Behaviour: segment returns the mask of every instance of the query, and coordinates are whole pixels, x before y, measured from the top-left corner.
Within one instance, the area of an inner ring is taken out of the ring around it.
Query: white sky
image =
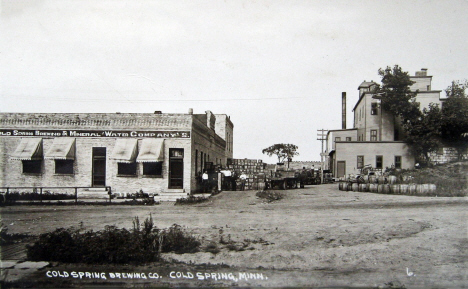
[[[234,158],[262,159],[270,163],[276,162],[276,158],[263,155],[260,150],[276,143],[292,143],[299,146],[299,155],[295,160],[320,160],[321,143],[317,140],[317,129],[341,129],[341,92],[347,92],[347,124],[349,129],[353,124],[352,110],[358,98],[357,88],[363,80],[379,82],[378,69],[398,64],[412,75],[422,68],[428,68],[428,74],[433,76],[432,89],[443,90],[453,81],[468,78],[468,0],[421,1],[305,1],[255,0],[243,1],[175,1],[114,0],[110,1],[22,0],[2,0],[0,6],[0,112],[100,112],[104,113],[125,112],[145,113],[160,110],[164,113],[187,113],[190,107],[198,114],[208,110],[229,115],[234,124]]]

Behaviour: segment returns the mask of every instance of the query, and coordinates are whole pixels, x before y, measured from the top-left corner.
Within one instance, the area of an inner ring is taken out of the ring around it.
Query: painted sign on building
[[[110,137],[114,138],[123,137],[154,138],[190,138],[190,131],[128,131],[106,130],[30,130],[8,129],[0,129],[0,136],[17,136],[22,137],[26,136],[45,137]]]

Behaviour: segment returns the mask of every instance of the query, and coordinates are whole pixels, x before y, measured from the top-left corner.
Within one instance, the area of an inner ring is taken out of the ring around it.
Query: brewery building
[[[225,167],[228,159],[233,157],[233,124],[226,114],[214,114],[210,111],[196,115],[191,108],[187,114],[156,113],[113,113],[0,113],[0,187],[87,187],[96,188],[111,187],[113,193],[130,193],[141,190],[149,194],[170,193],[178,194],[196,192],[198,188],[197,177],[204,169],[211,169],[217,165]]]

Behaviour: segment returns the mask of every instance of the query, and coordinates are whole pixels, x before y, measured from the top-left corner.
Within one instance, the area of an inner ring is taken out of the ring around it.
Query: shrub
[[[177,199],[175,205],[191,204],[200,203],[207,201],[208,201],[208,198],[202,196],[198,197],[191,195],[186,198],[183,198]]]
[[[158,261],[160,258],[160,253],[173,251],[177,253],[197,252],[200,245],[196,238],[190,235],[178,225],[174,225],[167,229],[161,230],[155,227],[151,216],[144,221],[142,226],[137,216],[133,221],[133,229],[129,230],[116,228],[115,226],[106,226],[104,230],[95,232],[93,231],[80,232],[80,230],[72,228],[67,229],[59,228],[52,232],[39,235],[39,240],[32,245],[27,247],[27,255],[29,260],[36,261],[55,261],[71,263],[93,263],[97,264],[114,263],[144,263]]]
[[[265,199],[269,202],[272,202],[284,198],[284,194],[280,192],[276,191],[260,191],[256,193],[256,196],[260,198]]]

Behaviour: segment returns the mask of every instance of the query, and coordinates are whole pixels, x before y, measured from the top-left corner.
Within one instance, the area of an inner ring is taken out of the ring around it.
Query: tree
[[[383,111],[389,112],[395,116],[395,120],[400,119],[403,128],[405,132],[405,140],[410,146],[413,153],[418,160],[427,162],[429,159],[429,153],[436,151],[440,146],[440,127],[441,113],[439,107],[431,104],[428,109],[420,110],[419,104],[415,102],[418,91],[411,91],[411,87],[415,82],[411,80],[409,73],[402,71],[401,67],[396,65],[392,68],[387,65],[386,69],[379,69],[378,73],[382,78],[382,85],[377,87],[374,92],[377,98],[381,100],[381,106]]]
[[[443,104],[441,112],[441,133],[442,141],[447,145],[456,149],[458,154],[459,161],[468,148],[468,96],[465,91],[468,87],[468,83],[466,80],[463,82],[457,81],[453,81],[451,85],[446,90],[447,99]]]
[[[375,91],[377,98],[381,99],[381,106],[383,110],[392,113],[393,115],[401,117],[403,123],[413,121],[420,117],[421,112],[414,100],[417,94],[417,90],[416,92],[411,91],[411,86],[415,82],[411,80],[408,72],[403,72],[401,67],[395,65],[392,69],[389,65],[384,69],[380,68],[378,73],[382,78],[382,85],[377,87]]]
[[[269,147],[262,150],[262,153],[267,155],[271,157],[272,155],[276,155],[278,158],[278,163],[280,163],[285,162],[283,161],[287,159],[291,159],[295,156],[300,154],[297,152],[298,146],[291,144],[286,144],[280,143],[282,144],[275,144]]]
[[[438,104],[431,103],[428,109],[424,108],[420,115],[416,118],[403,124],[404,129],[406,133],[406,141],[410,146],[412,151],[416,158],[422,160],[427,163],[429,160],[429,153],[432,152],[437,151],[441,144],[440,138],[441,128],[441,112]]]

